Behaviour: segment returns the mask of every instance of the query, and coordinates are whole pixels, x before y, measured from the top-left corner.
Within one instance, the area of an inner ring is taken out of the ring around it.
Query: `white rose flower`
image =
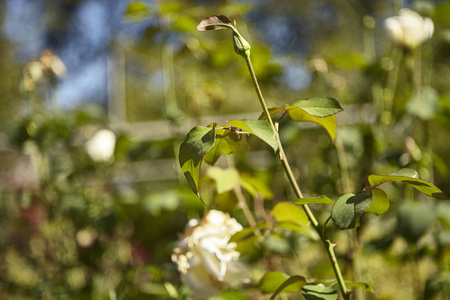
[[[422,18],[416,11],[405,8],[399,11],[399,16],[387,18],[384,23],[389,37],[397,44],[413,49],[422,44],[425,40],[430,39],[434,31],[434,26],[433,21],[429,18]]]
[[[238,261],[240,254],[236,249],[236,243],[228,243],[231,236],[244,228],[234,219],[220,211],[214,210],[210,210],[200,221],[194,220],[190,220],[172,255],[172,261],[176,263],[181,274],[181,280],[190,288],[192,295],[195,299],[206,299],[219,293],[224,289],[240,282],[245,282],[249,280],[249,273],[247,268],[243,264]]]
[[[86,142],[85,147],[87,152],[94,161],[99,162],[108,162],[113,160],[113,157],[115,148],[116,138],[115,134],[111,131],[106,129],[102,129],[97,132],[91,139]]]

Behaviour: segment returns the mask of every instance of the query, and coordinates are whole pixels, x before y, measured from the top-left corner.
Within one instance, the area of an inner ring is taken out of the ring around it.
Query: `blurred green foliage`
[[[229,188],[229,175],[221,182],[218,169],[201,170],[200,188],[206,207],[192,193],[175,160],[183,137],[194,124],[207,126],[211,116],[251,115],[258,119],[260,108],[244,63],[234,52],[229,32],[199,34],[194,28],[202,18],[215,14],[223,14],[236,18],[238,27],[251,44],[254,67],[269,105],[283,107],[298,100],[324,95],[339,99],[346,110],[338,119],[337,143],[333,143],[325,131],[317,126],[304,126],[284,118],[280,121],[280,135],[297,178],[307,197],[326,195],[335,202],[344,192],[356,193],[366,186],[369,174],[389,174],[402,167],[409,167],[450,195],[449,153],[450,125],[450,40],[449,3],[442,1],[409,1],[415,10],[435,21],[434,37],[414,51],[397,47],[388,40],[383,29],[383,18],[397,14],[400,1],[282,1],[132,1],[123,13],[123,22],[140,22],[151,19],[142,36],[133,41],[114,40],[110,46],[120,71],[116,75],[123,87],[116,86],[124,112],[87,105],[68,111],[57,108],[52,99],[57,82],[54,75],[46,73],[30,91],[25,88],[24,76],[27,65],[19,60],[10,41],[0,35],[0,106],[0,179],[0,299],[189,299],[189,293],[170,258],[174,246],[188,219],[200,217],[207,207],[230,212],[245,228],[250,225],[237,203],[243,195],[260,227],[251,229],[238,244],[243,260],[252,266],[253,283],[239,291],[226,291],[216,299],[265,298],[257,284],[269,270],[318,278],[333,278],[316,236],[301,222],[289,222],[286,203],[295,199],[271,149],[256,139],[244,140],[233,159],[221,157],[215,166],[239,169],[242,196]],[[450,205],[444,201],[425,197],[405,185],[391,183],[387,188],[390,200],[390,209],[380,217],[364,214],[356,231],[340,231],[333,225],[328,226],[329,233],[337,242],[336,251],[346,277],[366,282],[375,289],[375,294],[364,293],[364,299],[429,299],[446,299],[450,293]],[[85,143],[101,128],[112,128],[117,137],[113,162],[96,162],[86,152]],[[321,222],[325,222],[331,212],[331,205],[319,203],[311,206]],[[276,222],[284,224],[284,229],[270,230]],[[263,240],[253,234],[258,230],[265,233]]]

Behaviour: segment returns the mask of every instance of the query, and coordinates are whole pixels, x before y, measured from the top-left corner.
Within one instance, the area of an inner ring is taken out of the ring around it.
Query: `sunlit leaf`
[[[278,202],[272,210],[272,214],[279,223],[286,222],[290,222],[305,225],[307,225],[308,221],[308,217],[307,217],[305,212],[299,207],[295,205],[290,202],[284,201],[286,202]]]
[[[372,213],[377,215],[381,215],[389,209],[390,205],[388,197],[385,191],[381,189],[377,188],[373,188],[372,191],[373,200],[371,204],[365,210],[365,212]]]
[[[283,282],[277,289],[270,298],[271,300],[276,298],[276,296],[282,292],[287,290],[289,287],[293,287],[293,289],[301,288],[302,285],[306,284],[306,279],[302,276],[297,275],[293,275]]]
[[[196,23],[192,17],[181,14],[180,14],[174,19],[173,23],[174,29],[179,32],[189,32],[194,30],[195,26]]]
[[[170,297],[174,299],[180,298],[177,290],[173,284],[169,282],[164,282],[164,286],[166,289],[169,296]]]
[[[221,292],[219,295],[208,298],[210,300],[246,300],[247,298],[240,292],[236,290],[228,290]]]
[[[336,300],[338,296],[336,288],[333,286],[328,286],[318,283],[320,284],[307,284],[302,287],[301,292],[303,296],[304,296],[306,300],[320,300],[318,299],[327,300]]]
[[[208,127],[196,126],[189,132],[180,147],[179,158],[181,169],[194,193],[195,193],[200,197],[198,190],[198,182],[201,163],[205,154],[213,147],[215,140],[215,127],[211,128]]]
[[[228,191],[232,191],[239,183],[239,174],[237,170],[233,168],[227,168],[225,169],[217,167],[210,167],[207,171],[206,175],[214,180],[216,184],[217,193],[221,194]]]
[[[302,198],[295,201],[292,203],[299,205],[314,203],[318,203],[329,204],[333,205],[334,203],[333,201],[326,196],[324,195],[322,195],[318,197],[306,198]]]
[[[269,108],[268,111],[270,115],[273,115],[278,113],[282,113],[284,111],[280,108],[276,107],[271,107],[273,108]],[[259,118],[259,120],[264,120],[266,119],[266,115],[263,113],[262,113]]]
[[[371,293],[374,293],[374,291],[372,287],[368,284],[365,282],[357,282],[348,280],[344,280],[345,284],[346,284],[347,288],[349,288],[353,287],[363,289]],[[319,281],[324,284],[329,285],[335,286],[335,287],[339,285],[338,281],[335,279],[331,280],[325,280]]]
[[[275,152],[279,148],[275,138],[275,135],[271,127],[267,122],[260,120],[232,120],[227,122],[227,123],[236,128],[238,128],[250,133],[256,136],[273,148]]]
[[[222,154],[229,154],[233,153],[237,151],[240,145],[242,140],[239,135],[234,132],[227,129],[216,129],[216,139],[214,145],[207,153],[204,157],[205,161],[210,164],[214,164]]]
[[[273,271],[265,274],[261,280],[259,284],[259,286],[260,290],[264,293],[274,293],[289,277],[286,275],[278,271]],[[284,292],[297,292],[301,290],[302,284],[301,282],[297,281],[296,283],[285,287]]]
[[[136,22],[141,21],[147,18],[150,14],[150,7],[145,2],[139,1],[133,1],[128,4],[125,14],[125,17],[127,20]]]
[[[313,97],[307,100],[299,100],[292,105],[304,110],[309,114],[318,117],[325,117],[329,116],[334,115],[342,111],[343,111],[343,107],[339,101],[333,98],[329,97]]]
[[[370,189],[365,189],[367,190],[362,191],[355,195],[351,193],[346,194],[340,197],[335,203],[332,209],[331,217],[336,226],[341,230],[355,228],[359,223],[359,218],[366,208],[371,204],[372,200],[372,194]]]
[[[227,16],[223,15],[213,15],[209,17],[202,20],[197,26],[197,30],[201,31],[214,30],[224,29],[232,27],[234,27],[234,24]]]
[[[334,141],[336,133],[337,124],[335,116],[333,115],[325,117],[320,117],[314,116],[305,111],[305,110],[293,105],[287,106],[285,108],[290,118],[295,121],[300,122],[313,122],[318,124],[325,128],[331,139]]]
[[[284,116],[285,112],[283,109],[277,107],[273,107],[268,109],[269,114],[272,118],[272,120],[276,120],[278,121]],[[267,119],[265,113],[261,113],[261,114],[258,119],[261,120],[265,120]]]
[[[163,297],[167,297],[169,295],[168,294],[167,290],[163,284],[159,283],[147,282],[147,283],[139,285],[139,292],[143,293],[144,294],[150,295]]]
[[[260,195],[266,199],[270,199],[273,197],[273,193],[268,184],[266,184],[263,180],[247,175],[249,174],[241,173],[240,179],[240,183],[243,189],[250,193],[253,197],[257,197],[259,193],[259,195]]]
[[[398,181],[406,183],[411,185],[418,190],[427,195],[435,198],[442,199],[448,199],[448,197],[438,188],[434,185],[424,180],[420,179],[418,174],[415,170],[411,169],[404,168],[397,171],[389,175],[371,175],[367,178],[372,188],[376,187],[382,184],[387,182]]]
[[[168,16],[179,15],[179,14],[182,9],[181,3],[173,1],[169,2],[160,2],[159,5],[159,12],[164,16]]]
[[[374,293],[374,291],[372,287],[368,284],[364,282],[363,282],[345,281],[347,287],[354,287],[363,289],[371,293]]]

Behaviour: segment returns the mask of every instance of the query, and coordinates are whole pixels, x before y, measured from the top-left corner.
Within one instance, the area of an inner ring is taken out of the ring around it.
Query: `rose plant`
[[[286,276],[279,272],[267,272],[255,286],[263,293],[272,293],[271,300],[284,291],[299,292],[307,299],[350,299],[357,288],[372,290],[367,283],[345,279],[338,259],[334,251],[335,244],[328,235],[327,227],[332,220],[337,229],[344,230],[356,228],[363,213],[380,215],[386,212],[390,205],[387,192],[379,186],[389,182],[402,182],[428,196],[440,199],[447,199],[446,195],[433,184],[419,178],[418,174],[415,170],[404,168],[388,175],[368,175],[368,186],[354,193],[347,193],[334,200],[325,195],[305,198],[293,172],[279,135],[279,121],[285,116],[296,122],[313,122],[324,128],[339,152],[339,142],[336,138],[337,123],[335,115],[343,110],[341,103],[333,97],[315,97],[300,100],[291,105],[269,108],[265,101],[250,59],[251,46],[237,30],[236,23],[224,15],[213,15],[201,21],[196,28],[200,31],[231,29],[235,52],[245,60],[263,112],[258,120],[230,120],[225,124],[213,123],[207,126],[195,126],[187,135],[180,147],[179,156],[180,167],[192,190],[200,199],[199,181],[202,162],[214,165],[221,155],[227,155],[237,152],[244,136],[256,137],[268,145],[277,156],[295,196],[290,202],[278,203],[270,212],[276,221],[253,220],[253,215],[243,199],[238,202],[251,226],[233,234],[230,246],[248,241],[252,237],[264,237],[272,234],[279,228],[302,233],[322,244],[327,254],[335,278],[314,278],[300,274]],[[204,230],[190,224],[183,239],[175,250],[173,260],[177,263],[183,279],[192,290],[194,296],[199,295],[198,289],[206,279],[223,284],[226,277],[226,260],[217,247],[200,247],[202,239],[194,238]],[[405,46],[414,48],[432,35],[427,20],[423,21],[422,35],[417,40],[412,40],[407,37],[410,20],[404,18],[415,17],[405,10],[399,20],[393,19],[387,23],[393,30],[392,37],[400,38],[399,27],[404,26],[402,36],[405,40],[397,41]],[[227,187],[239,194],[239,186],[248,188],[248,181],[245,185],[238,171],[230,172],[224,170],[221,176],[215,176],[216,183],[225,182]],[[310,206],[318,204],[330,205],[329,216],[325,222],[319,222]],[[218,288],[209,287],[208,293],[218,292]],[[212,218],[209,212],[205,219]],[[223,231],[228,226],[222,223]]]

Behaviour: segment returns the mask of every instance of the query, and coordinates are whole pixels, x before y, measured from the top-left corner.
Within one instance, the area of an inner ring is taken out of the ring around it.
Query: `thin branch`
[[[303,195],[297,182],[294,176],[280,140],[277,128],[275,126],[272,120],[268,109],[257,80],[250,58],[250,50],[245,51],[245,59],[261,106],[268,122],[273,130],[278,147],[279,156],[284,169],[290,183],[295,193],[298,198],[303,198]],[[339,266],[333,249],[335,245],[328,239],[325,236],[322,231],[322,227],[317,220],[307,204],[302,205],[302,206],[309,220],[319,235],[326,249],[332,266],[339,284],[341,292],[345,300],[349,300],[349,294]]]

